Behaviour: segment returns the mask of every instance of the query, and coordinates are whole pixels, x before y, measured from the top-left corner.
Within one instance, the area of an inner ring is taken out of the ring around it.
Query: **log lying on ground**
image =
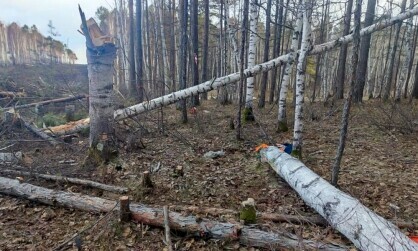
[[[25,120],[20,117],[20,120],[25,127],[32,132],[52,145],[56,146],[59,142],[57,141],[53,138],[44,132],[40,129],[33,125],[25,121]]]
[[[114,116],[116,120],[119,120],[134,116],[144,112],[168,105],[189,97],[210,91],[228,84],[234,83],[240,80],[240,73],[232,73],[232,74],[214,79],[192,87],[182,90],[148,101],[115,111]],[[373,25],[363,28],[360,35],[363,36],[382,29],[413,16],[418,14],[418,8],[415,8],[390,19],[384,20]],[[244,70],[244,79],[261,73],[266,72],[287,62],[290,58],[289,54],[287,54],[271,60],[257,65],[251,68]],[[327,42],[323,44],[317,45],[309,52],[309,55],[316,54],[331,50],[343,44],[346,44],[352,41],[352,35],[348,35],[338,39]]]
[[[54,99],[37,102],[33,103],[15,106],[13,107],[15,110],[20,109],[31,107],[40,106],[49,104],[54,103],[58,103],[69,102],[81,99],[86,98],[89,96],[84,94],[82,95],[80,95],[63,98]],[[9,108],[4,108],[7,109]]]
[[[61,125],[52,127],[50,127],[43,129],[44,132],[51,135],[57,136],[68,135],[76,133],[84,129],[90,128],[89,127],[90,120],[91,119],[87,118],[82,120],[74,121]]]
[[[269,213],[257,212],[257,219],[275,222],[285,222],[297,224],[312,224],[322,226],[327,225],[327,223],[322,217],[318,216],[305,216],[289,215],[273,213]],[[185,211],[191,213],[205,214],[217,217],[223,215],[239,215],[239,212],[231,209],[213,208],[208,208],[193,206],[182,206],[177,205],[173,206],[170,206],[170,209],[178,211]]]
[[[372,211],[360,203],[360,201],[337,189],[312,171],[297,159],[281,151],[276,147],[269,147],[261,150],[261,156],[263,160],[268,162],[275,171],[298,193],[305,203],[314,209],[330,223],[330,225],[339,231],[354,243],[355,246],[362,250],[418,250],[418,244],[415,243],[406,236],[394,225]]]
[[[15,98],[16,96],[19,97],[24,97],[25,95],[25,93],[23,92],[14,92],[4,91],[0,91],[0,97],[3,98]]]
[[[69,183],[81,185],[95,188],[111,192],[118,193],[126,193],[130,190],[129,189],[124,187],[114,186],[101,183],[89,180],[60,176],[45,174],[27,172],[16,170],[0,169],[0,173],[11,175],[18,175],[22,176],[31,177],[41,178],[47,180],[61,182],[65,183]]]
[[[302,240],[296,236],[289,233],[271,233],[236,224],[218,222],[192,216],[184,216],[179,213],[174,212],[170,212],[169,216],[170,220],[170,229],[190,233],[198,237],[220,239],[238,240],[243,244],[260,247],[270,248],[275,247],[296,248],[302,245],[311,249],[320,250],[333,250],[338,251],[347,250],[348,247],[331,244],[326,244],[308,240]],[[90,212],[104,213],[113,210],[119,210],[116,206],[117,202],[111,200],[73,193],[53,190],[25,183],[21,183],[17,180],[0,177],[0,193],[8,195],[22,197],[30,200],[50,205],[59,206],[63,206]],[[163,210],[132,203],[130,207],[133,220],[152,226],[164,227],[164,223]]]

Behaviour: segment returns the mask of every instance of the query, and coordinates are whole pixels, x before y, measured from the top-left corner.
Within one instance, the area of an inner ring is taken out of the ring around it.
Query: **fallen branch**
[[[101,183],[89,180],[60,176],[45,174],[27,172],[15,170],[1,169],[0,168],[0,173],[11,175],[17,175],[21,176],[41,178],[46,180],[76,184],[95,188],[111,192],[118,193],[122,193],[120,194],[126,193],[130,190],[129,189],[124,187],[114,186]]]
[[[20,116],[20,120],[26,128],[41,138],[45,140],[49,143],[54,146],[60,143],[53,138],[44,132],[40,129],[33,125],[27,122],[21,117]]]
[[[33,103],[15,106],[13,108],[16,110],[30,107],[40,106],[49,104],[54,103],[58,103],[69,102],[81,99],[86,98],[89,96],[82,94],[84,95],[79,95],[70,97],[54,99],[37,102]],[[13,107],[7,107],[3,109],[9,109]]]
[[[308,240],[301,240],[295,235],[288,233],[270,233],[238,224],[224,223],[203,218],[197,218],[193,216],[183,216],[179,213],[174,212],[170,212],[170,228],[177,231],[190,233],[197,237],[220,239],[239,240],[241,244],[267,248],[276,247],[295,248],[301,245],[319,250],[347,250],[347,247],[331,244],[326,244]],[[21,183],[17,180],[0,177],[0,193],[8,195],[20,197],[50,205],[68,207],[90,212],[105,213],[114,209],[117,202],[106,199],[62,191],[57,191],[25,183]],[[149,207],[144,205],[132,203],[130,207],[133,220],[153,226],[164,227],[163,210]]]
[[[396,226],[375,213],[366,207],[358,200],[339,190],[313,172],[297,159],[281,151],[276,147],[269,147],[261,150],[261,156],[263,160],[267,161],[276,172],[298,193],[305,203],[314,209],[330,223],[330,225],[339,231],[354,243],[356,247],[362,250],[418,250],[418,245],[411,240],[399,230]]]

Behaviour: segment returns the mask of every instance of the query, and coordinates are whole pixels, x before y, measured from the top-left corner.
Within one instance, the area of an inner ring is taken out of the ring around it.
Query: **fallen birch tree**
[[[337,189],[308,168],[301,162],[297,159],[281,151],[276,147],[269,147],[261,150],[261,154],[262,160],[268,162],[273,169],[298,193],[305,203],[314,209],[329,222],[331,226],[339,231],[354,243],[355,246],[361,250],[418,250],[418,244],[415,243],[402,233],[396,226],[375,213],[360,203],[360,201]]]
[[[349,249],[348,247],[332,244],[327,244],[314,241],[300,239],[295,235],[288,233],[275,233],[263,231],[238,224],[226,223],[193,216],[183,216],[181,213],[169,212],[169,225],[170,229],[189,233],[200,238],[207,238],[237,240],[242,244],[257,247],[272,248],[276,247],[295,248],[306,247],[303,249],[328,250],[340,251]],[[19,197],[49,205],[60,206],[77,209],[90,212],[103,213],[118,209],[116,201],[68,192],[53,190],[25,183],[21,183],[17,180],[0,177],[0,193]],[[140,204],[131,203],[130,207],[131,215],[133,220],[148,225],[160,227],[164,227],[163,209],[153,208]]]
[[[73,134],[85,129],[89,128],[90,118],[87,118],[76,121],[73,121],[62,125],[51,127],[49,127],[42,130],[46,133],[55,136],[59,136]]]
[[[169,105],[186,98],[213,90],[220,87],[239,81],[241,77],[239,72],[210,80],[198,85],[194,86],[157,98],[138,104],[122,109],[116,110],[113,117],[117,120],[125,119],[153,109]],[[360,32],[360,37],[388,27],[396,23],[409,18],[418,14],[418,8],[414,8],[390,19],[383,20],[370,26],[363,28]],[[286,54],[266,62],[254,66],[254,67],[244,70],[243,77],[248,78],[264,72],[266,72],[287,62],[292,58],[290,54]],[[313,55],[328,51],[344,44],[352,42],[353,38],[352,34],[345,36],[319,45],[315,45],[308,55]]]
[[[124,187],[109,185],[89,180],[62,176],[53,175],[37,173],[28,172],[16,170],[2,169],[0,169],[0,173],[2,173],[10,175],[16,175],[28,177],[32,177],[41,178],[46,180],[59,182],[76,184],[90,187],[100,189],[106,191],[117,193],[126,193],[130,190],[128,188]]]

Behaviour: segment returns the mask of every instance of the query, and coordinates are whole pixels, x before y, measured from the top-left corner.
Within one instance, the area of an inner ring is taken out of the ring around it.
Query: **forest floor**
[[[83,168],[82,164],[88,145],[88,138],[80,136],[69,143],[53,147],[39,140],[24,129],[2,127],[1,145],[15,144],[7,150],[22,151],[25,155],[23,168],[32,171],[84,178],[129,187],[132,200],[156,207],[179,205],[220,208],[239,210],[240,203],[250,197],[256,200],[258,211],[265,212],[307,216],[315,214],[281,178],[276,175],[268,165],[259,163],[254,148],[261,143],[281,143],[291,141],[292,132],[276,133],[277,108],[269,105],[262,110],[254,109],[258,123],[244,123],[243,128],[243,141],[236,141],[234,130],[230,129],[230,120],[236,116],[236,105],[222,106],[211,100],[198,107],[195,115],[189,114],[189,124],[179,123],[180,112],[173,106],[164,109],[164,129],[162,133],[157,127],[160,110],[147,113],[118,127],[122,138],[131,133],[141,138],[145,148],[139,149],[127,148],[121,143],[119,163],[122,167],[121,171],[116,170],[114,165],[92,169]],[[351,114],[348,137],[341,170],[340,189],[357,198],[368,207],[387,219],[418,223],[418,192],[418,103],[397,105],[383,104],[379,101],[368,101],[363,104],[354,106]],[[110,213],[98,222],[102,215],[34,203],[27,200],[0,195],[0,250],[52,250],[79,231],[83,250],[165,250],[163,230],[134,223],[119,224],[117,213]],[[343,102],[329,108],[319,102],[312,104],[306,103],[305,116],[303,162],[328,181],[338,144]],[[259,221],[257,226],[267,231],[285,230],[307,239],[343,244],[355,249],[349,241],[330,227],[320,227],[310,224],[273,223],[268,221]],[[253,248],[240,246],[237,242],[195,239],[190,236],[172,233],[175,250],[258,250]],[[77,192],[117,200],[118,195],[69,184],[61,184],[30,178],[25,181],[53,189]],[[151,176],[156,187],[146,195],[138,190],[141,173],[159,164],[161,168]],[[225,150],[225,156],[215,159],[205,159],[202,154],[211,151]],[[235,215],[226,215],[216,220],[235,222],[239,221]],[[77,250],[74,241],[65,246],[65,250]],[[184,176],[176,175],[175,170],[181,166],[184,171]],[[405,233],[418,235],[418,230],[402,229]],[[0,169],[13,167],[1,165]],[[142,128],[134,133],[134,128]],[[400,209],[394,210],[392,204]]]

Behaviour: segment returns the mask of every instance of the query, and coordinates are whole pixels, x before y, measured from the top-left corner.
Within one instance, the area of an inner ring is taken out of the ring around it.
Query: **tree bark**
[[[249,36],[248,59],[248,68],[255,66],[256,50],[257,36],[258,10],[259,10],[258,5],[258,0],[251,0],[250,5],[250,21],[249,30],[250,34]],[[252,108],[253,108],[254,85],[255,81],[253,75],[247,79],[246,96],[245,101],[244,120],[249,121],[254,120]]]
[[[203,54],[202,63],[202,78],[201,76],[202,81],[207,81],[208,79],[208,66],[209,56],[208,58],[209,50],[209,46],[208,48],[209,40],[209,14],[210,16],[209,7],[209,0],[204,0],[204,29],[203,46],[202,50]],[[206,100],[207,98],[207,93],[206,93],[201,97]]]
[[[350,89],[347,98],[345,102],[344,107],[342,118],[340,135],[338,148],[336,156],[335,161],[332,168],[332,177],[331,182],[334,186],[338,186],[338,180],[342,156],[344,151],[346,142],[348,127],[349,118],[351,105],[357,80],[353,77],[351,80]],[[362,0],[356,0],[356,5],[354,13],[354,28],[353,37],[354,37],[351,62],[352,68],[351,76],[356,76],[358,60],[359,55],[360,39],[360,28],[361,8]]]
[[[138,102],[143,102],[144,98],[144,94],[143,73],[143,66],[144,62],[143,57],[142,33],[142,1],[140,0],[136,0],[136,45],[137,43],[136,52],[136,73],[137,83],[136,89],[138,100]]]
[[[295,114],[294,121],[293,144],[292,155],[301,158],[302,156],[303,132],[304,119],[303,114],[304,95],[305,85],[305,76],[307,56],[312,47],[311,22],[311,16],[313,7],[311,1],[306,1],[304,7],[305,9],[303,13],[303,26],[301,47],[301,51],[299,57],[297,66],[296,85],[296,92]]]
[[[192,1],[191,12],[191,36],[193,51],[192,73],[193,85],[195,86],[199,84],[199,69],[198,65],[199,61],[199,53],[198,48],[199,50],[198,35],[198,1]],[[199,96],[200,95],[195,95],[193,96],[192,97],[192,106],[196,106],[200,105]]]
[[[269,147],[261,150],[262,160],[267,161],[277,174],[289,183],[289,184],[309,206],[315,210],[329,222],[332,227],[336,229],[353,242],[356,247],[364,251],[385,250],[418,250],[418,245],[411,240],[406,236],[394,225],[364,206],[360,201],[341,191],[336,188],[305,166],[302,162],[281,151],[276,147]]]
[[[180,54],[179,63],[180,67],[179,82],[179,90],[186,89],[187,75],[187,48],[188,40],[187,36],[188,12],[188,2],[189,1],[185,0],[180,2],[180,23],[181,27],[180,32]],[[182,114],[181,119],[183,123],[187,123],[187,113],[186,100],[181,98],[180,103],[180,107]]]
[[[113,62],[116,57],[116,46],[111,42],[102,42],[98,44],[94,42],[103,37],[106,37],[92,18],[87,22],[81,8],[79,9],[82,22],[82,30],[86,39],[89,85],[89,104],[90,132],[89,143],[91,152],[89,156],[94,152],[99,155],[102,160],[108,160],[112,157],[116,150],[114,139],[114,130],[113,85],[112,81],[113,69]]]
[[[395,57],[398,45],[398,42],[400,33],[400,29],[402,25],[402,21],[401,23],[395,24],[395,35],[392,47],[391,47],[388,65],[386,72],[384,83],[384,91],[382,99],[385,101],[389,99],[391,87],[392,87],[393,78],[393,74],[395,61]],[[405,12],[406,4],[406,0],[402,0],[401,7],[401,13]]]
[[[128,2],[129,18],[129,51],[128,55],[129,59],[128,58],[129,68],[129,74],[130,92],[130,96],[135,98],[138,99],[138,95],[137,89],[135,67],[135,26],[134,17],[133,4],[133,0],[129,0]]]
[[[294,235],[286,232],[278,233],[271,233],[244,226],[238,224],[224,223],[199,217],[187,216],[174,212],[169,212],[170,216],[170,229],[188,233],[201,238],[207,238],[233,240],[238,240],[241,244],[251,246],[269,248],[273,247],[296,248],[302,245],[308,248],[315,248],[318,250],[333,250],[338,251],[347,250],[347,247],[324,243],[301,239]],[[106,199],[73,193],[53,190],[36,186],[26,183],[21,183],[17,180],[0,177],[0,193],[23,198],[33,201],[55,206],[62,206],[81,210],[94,213],[106,213],[115,210],[120,210],[117,208],[118,202]],[[163,209],[157,208],[153,208],[140,204],[130,203],[131,218],[135,221],[149,225],[163,228],[164,224]]]
[[[288,88],[290,81],[291,74],[294,62],[295,62],[297,55],[299,40],[301,35],[302,27],[302,21],[303,15],[300,9],[298,11],[295,28],[293,32],[291,45],[289,53],[289,59],[285,67],[282,81],[280,90],[278,108],[278,125],[277,132],[284,132],[288,131],[287,114],[286,110],[288,105],[286,104]]]
[[[264,49],[263,62],[267,62],[269,59],[269,55],[270,37],[270,33],[271,13],[271,4],[272,0],[267,0],[266,19],[266,24]],[[262,75],[260,90],[258,107],[260,108],[264,108],[265,104],[266,93],[268,78],[269,73],[265,71]]]
[[[343,99],[344,97],[344,85],[345,79],[346,73],[345,75],[346,62],[348,46],[349,45],[345,44],[340,47],[340,49],[337,73],[336,78],[334,84],[335,87],[334,96],[335,99]],[[349,35],[350,29],[351,15],[353,3],[353,0],[348,0],[345,14],[344,19],[344,23],[343,36]]]

